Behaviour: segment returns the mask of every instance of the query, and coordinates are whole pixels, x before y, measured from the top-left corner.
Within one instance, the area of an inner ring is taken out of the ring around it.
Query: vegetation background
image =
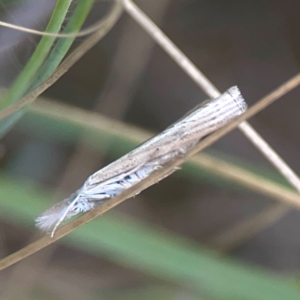
[[[270,194],[261,192],[266,180],[282,190],[284,195],[294,192],[289,185],[240,132],[235,130],[209,148],[201,157],[202,163],[191,162],[170,177],[50,246],[0,273],[1,299],[202,299],[206,300],[259,299],[300,299],[299,281],[300,253],[300,217],[297,209],[288,207]],[[1,172],[0,181],[0,254],[3,258],[27,245],[39,236],[33,219],[45,209],[77,190],[89,175],[134,147],[149,135],[162,130],[206,98],[204,94],[173,61],[128,14],[124,12],[111,31],[98,43],[56,83],[47,90],[34,104],[0,121],[1,134],[0,155]],[[170,38],[220,90],[224,91],[231,86],[238,85],[249,106],[298,72],[300,60],[299,21],[300,3],[296,0],[254,0],[250,1],[218,0],[163,0],[157,1],[135,0],[136,4],[159,25]],[[1,109],[15,103],[39,85],[53,73],[67,52],[81,45],[87,37],[60,39],[39,36],[0,27],[0,63]],[[111,1],[31,0],[0,0],[0,20],[40,30],[72,32],[91,25],[108,15],[112,5]],[[299,90],[295,90],[251,119],[250,123],[296,171],[300,171],[299,148]],[[258,183],[254,187],[242,181],[243,171],[251,175]],[[95,121],[94,128],[88,120]],[[233,171],[237,178],[229,175]]]

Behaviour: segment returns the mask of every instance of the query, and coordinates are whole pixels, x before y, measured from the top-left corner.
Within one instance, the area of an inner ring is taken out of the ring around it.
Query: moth
[[[235,86],[229,89],[219,97],[215,99],[205,101],[188,113],[182,118],[159,134],[148,140],[127,154],[91,175],[85,182],[82,187],[68,198],[50,208],[36,218],[36,226],[44,231],[51,232],[52,237],[60,224],[65,220],[80,213],[86,212],[93,209],[104,202],[120,194],[124,191],[140,182],[167,163],[186,153],[190,149],[196,145],[203,138],[226,124],[246,111],[247,106],[237,86]]]

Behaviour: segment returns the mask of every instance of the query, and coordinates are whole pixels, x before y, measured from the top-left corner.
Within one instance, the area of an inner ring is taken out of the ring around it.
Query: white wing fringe
[[[69,206],[69,199],[65,199],[65,200],[61,202],[56,204],[51,208],[42,213],[40,216],[35,219],[36,224],[36,228],[37,227],[42,230],[48,232],[52,230],[68,208]],[[66,219],[71,218],[71,214],[69,217],[67,214]]]

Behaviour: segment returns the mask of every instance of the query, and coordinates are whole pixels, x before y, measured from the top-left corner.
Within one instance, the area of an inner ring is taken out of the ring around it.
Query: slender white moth
[[[214,131],[220,128],[243,113],[248,108],[238,88],[239,87],[232,87],[219,97],[215,99],[205,101],[187,114],[181,119],[156,136],[150,139],[132,151],[90,176],[79,190],[68,198],[57,204],[40,215],[36,220],[36,226],[45,231],[51,231],[51,238],[60,224],[65,220],[82,212],[86,212],[92,209],[106,201],[120,194],[127,189],[140,182],[149,176],[156,170],[177,157],[183,155],[203,138]]]

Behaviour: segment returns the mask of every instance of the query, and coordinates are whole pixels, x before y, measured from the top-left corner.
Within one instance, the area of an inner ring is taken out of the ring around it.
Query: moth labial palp
[[[154,172],[173,160],[183,155],[202,139],[216,130],[222,127],[246,111],[247,106],[237,86],[231,88],[219,97],[215,99],[205,101],[183,117],[178,121],[159,134],[148,140],[127,154],[91,175],[79,190],[69,198],[62,201],[40,215],[36,220],[36,226],[45,231],[50,231],[52,237],[60,224],[65,220],[80,213],[88,211],[108,200],[116,196],[150,176]],[[165,176],[166,177],[175,171],[176,169]]]

